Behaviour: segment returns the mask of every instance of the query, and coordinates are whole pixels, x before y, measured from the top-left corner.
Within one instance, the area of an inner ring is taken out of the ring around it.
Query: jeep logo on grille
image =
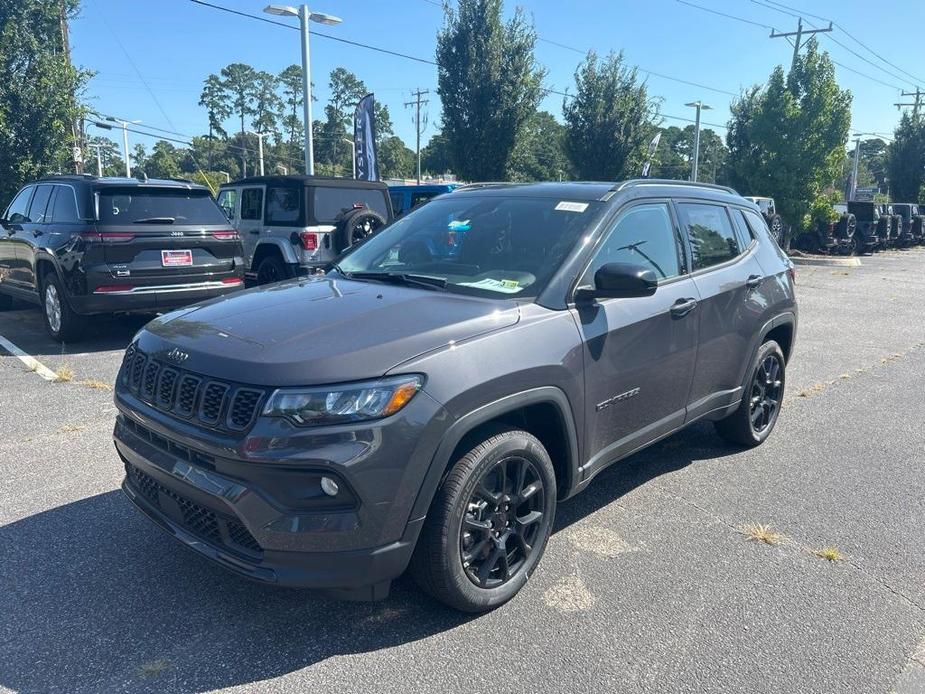
[[[170,361],[179,364],[184,362],[189,358],[189,354],[177,348],[174,348],[166,354],[166,358]]]

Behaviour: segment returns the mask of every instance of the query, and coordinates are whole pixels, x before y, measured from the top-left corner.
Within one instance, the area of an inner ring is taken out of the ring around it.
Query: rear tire
[[[42,278],[41,287],[41,306],[44,322],[47,330],[51,337],[60,342],[69,342],[78,340],[81,336],[86,324],[86,319],[73,312],[68,303],[65,293],[56,273],[49,270]]]
[[[521,430],[499,428],[457,460],[436,494],[412,559],[412,574],[423,590],[445,604],[464,612],[480,612],[492,609],[510,600],[525,584],[541,559],[551,532],[556,508],[556,483],[553,465],[545,448],[533,435]]]
[[[260,262],[257,268],[256,275],[256,280],[258,285],[262,285],[280,281],[287,279],[291,276],[286,265],[278,255],[271,254],[264,257]]]
[[[784,234],[782,218],[777,213],[768,218],[767,222],[771,235],[780,247],[783,248],[784,238]]]
[[[779,415],[783,399],[785,380],[786,362],[780,346],[774,340],[767,340],[759,349],[749,370],[742,400],[735,412],[720,421],[715,422],[716,429],[720,436],[729,441],[747,447],[754,447],[764,442],[773,430]]]

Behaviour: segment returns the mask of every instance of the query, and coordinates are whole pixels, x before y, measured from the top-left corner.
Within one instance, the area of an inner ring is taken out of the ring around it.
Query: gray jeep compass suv
[[[119,410],[114,437],[127,471],[123,489],[144,514],[190,548],[241,575],[269,583],[322,589],[346,597],[379,598],[408,566],[425,590],[456,609],[481,612],[515,596],[537,567],[552,529],[557,503],[581,491],[606,467],[697,420],[713,420],[720,435],[743,446],[759,445],[771,434],[779,415],[797,322],[792,265],[771,237],[760,212],[731,189],[672,181],[638,180],[621,183],[494,184],[468,187],[416,209],[354,248],[324,275],[288,280],[164,315],[141,330],[125,354],[114,397]]]

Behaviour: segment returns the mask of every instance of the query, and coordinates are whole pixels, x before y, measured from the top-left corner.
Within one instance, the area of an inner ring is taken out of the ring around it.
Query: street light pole
[[[260,176],[265,176],[264,163],[264,158],[263,139],[267,133],[249,131],[250,133],[255,135],[258,139],[258,148],[259,170]]]
[[[128,138],[128,133],[127,126],[130,124],[139,124],[143,121],[139,120],[127,121],[108,116],[105,120],[120,124],[123,132],[123,149],[125,164],[125,172],[126,178],[131,178],[131,168]]]
[[[711,110],[710,106],[703,104],[700,100],[685,104],[687,107],[696,107],[695,131],[694,135],[691,182],[697,182],[698,178],[699,153],[700,135],[701,110]]]
[[[857,188],[857,179],[859,167],[859,154],[861,138],[859,136],[855,138],[855,151],[854,153],[850,188],[848,201],[850,202],[855,200]]]
[[[305,174],[314,176],[311,92],[310,50],[309,41],[310,37],[309,22],[313,21],[327,25],[335,25],[341,23],[341,19],[335,16],[311,11],[308,6],[303,4],[298,8],[282,5],[268,5],[263,12],[280,16],[291,16],[298,17],[300,21],[303,82],[303,109],[305,140]]]
[[[97,176],[102,178],[102,169],[101,150],[103,146],[102,144],[90,143],[89,147],[95,148],[96,152],[97,168]]]

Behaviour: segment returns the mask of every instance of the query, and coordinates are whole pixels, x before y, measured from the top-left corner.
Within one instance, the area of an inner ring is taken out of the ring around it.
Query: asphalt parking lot
[[[123,348],[145,319],[99,321],[91,339],[63,349],[46,337],[37,311],[26,309],[0,314],[0,335],[70,381],[52,382],[0,349],[0,689],[14,691],[236,691],[409,692],[580,691],[925,692],[925,387],[925,249],[868,256],[858,268],[798,267],[801,320],[779,427],[765,446],[745,452],[722,443],[709,425],[697,426],[611,468],[587,491],[560,507],[555,531],[539,570],[513,602],[483,617],[462,616],[434,603],[403,577],[384,603],[338,603],[298,591],[261,587],[228,574],[186,551],[140,516],[118,490],[123,469],[110,441],[114,412],[111,389]],[[776,546],[748,540],[742,526],[763,523],[782,535]],[[845,558],[832,562],[814,553],[835,546]]]

